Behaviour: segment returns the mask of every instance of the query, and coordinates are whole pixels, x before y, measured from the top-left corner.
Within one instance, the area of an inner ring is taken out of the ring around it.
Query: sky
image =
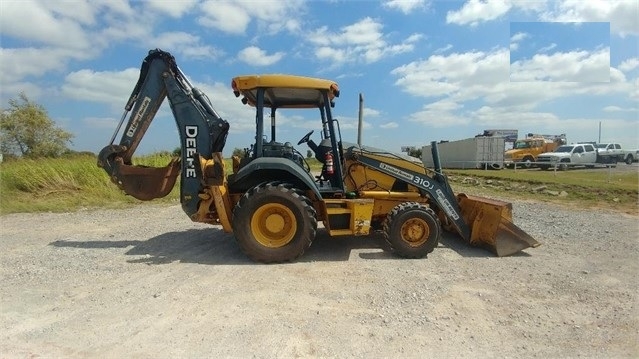
[[[639,0],[473,0],[461,1],[405,0],[376,1],[302,0],[202,1],[192,0],[0,0],[0,98],[3,109],[22,92],[33,101],[42,105],[58,126],[74,134],[72,149],[97,153],[108,144],[139,75],[140,65],[149,50],[157,48],[171,52],[192,83],[207,94],[217,112],[231,124],[224,155],[229,156],[235,148],[245,148],[254,142],[255,112],[233,95],[230,82],[235,75],[284,73],[336,80],[341,92],[332,114],[339,120],[343,141],[357,142],[359,95],[364,99],[362,143],[397,152],[404,146],[422,147],[433,141],[467,139],[490,129],[517,129],[521,139],[526,133],[566,134],[569,142],[594,141],[621,143],[626,149],[639,147]],[[140,155],[179,147],[177,128],[166,101],[137,150]],[[313,139],[318,143],[321,130],[318,111],[280,112],[277,140],[296,143],[307,131],[316,130]]]

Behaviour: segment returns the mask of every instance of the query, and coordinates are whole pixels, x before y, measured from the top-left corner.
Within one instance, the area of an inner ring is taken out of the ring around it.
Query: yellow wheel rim
[[[413,247],[417,247],[425,243],[428,239],[430,233],[430,229],[428,223],[421,219],[417,218],[413,218],[405,222],[401,227],[401,235],[403,240]]]
[[[252,217],[251,222],[251,230],[257,242],[266,247],[273,248],[279,248],[289,243],[294,237],[297,230],[297,223],[293,212],[287,207],[278,203],[269,203],[258,208]]]

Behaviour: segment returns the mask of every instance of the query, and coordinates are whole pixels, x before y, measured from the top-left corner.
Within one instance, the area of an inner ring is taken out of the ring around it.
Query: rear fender
[[[291,160],[284,158],[262,157],[253,160],[244,166],[236,173],[228,178],[229,186],[232,192],[244,192],[249,189],[262,182],[275,180],[285,182],[290,182],[296,185],[305,187],[313,191],[317,198],[322,198],[319,190],[311,174]]]

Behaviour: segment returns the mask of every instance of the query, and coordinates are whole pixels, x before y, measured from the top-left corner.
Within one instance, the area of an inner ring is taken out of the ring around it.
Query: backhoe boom
[[[142,200],[149,200],[166,196],[176,183],[177,175],[181,173],[181,200],[184,211],[191,217],[198,211],[199,195],[205,185],[220,184],[225,180],[221,155],[230,125],[218,115],[211,105],[206,95],[192,85],[178,67],[173,56],[158,49],[150,51],[142,64],[139,78],[125,107],[125,111],[109,145],[102,150],[98,157],[98,166],[104,168],[114,182],[129,195]],[[131,160],[134,153],[165,98],[168,98],[179,133],[181,144],[181,157],[173,160],[165,167],[156,168],[133,165]],[[112,144],[129,112],[129,117],[118,145]]]

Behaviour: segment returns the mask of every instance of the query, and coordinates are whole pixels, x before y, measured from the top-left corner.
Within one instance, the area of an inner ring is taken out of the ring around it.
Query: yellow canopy
[[[302,76],[279,74],[269,74],[265,75],[254,75],[238,76],[232,79],[232,87],[236,97],[243,95],[242,102],[255,107],[257,100],[257,88],[266,88],[264,99],[264,107],[289,108],[297,108],[320,107],[324,105],[323,91],[327,91],[329,100],[339,96],[339,91],[337,83],[329,80]]]

